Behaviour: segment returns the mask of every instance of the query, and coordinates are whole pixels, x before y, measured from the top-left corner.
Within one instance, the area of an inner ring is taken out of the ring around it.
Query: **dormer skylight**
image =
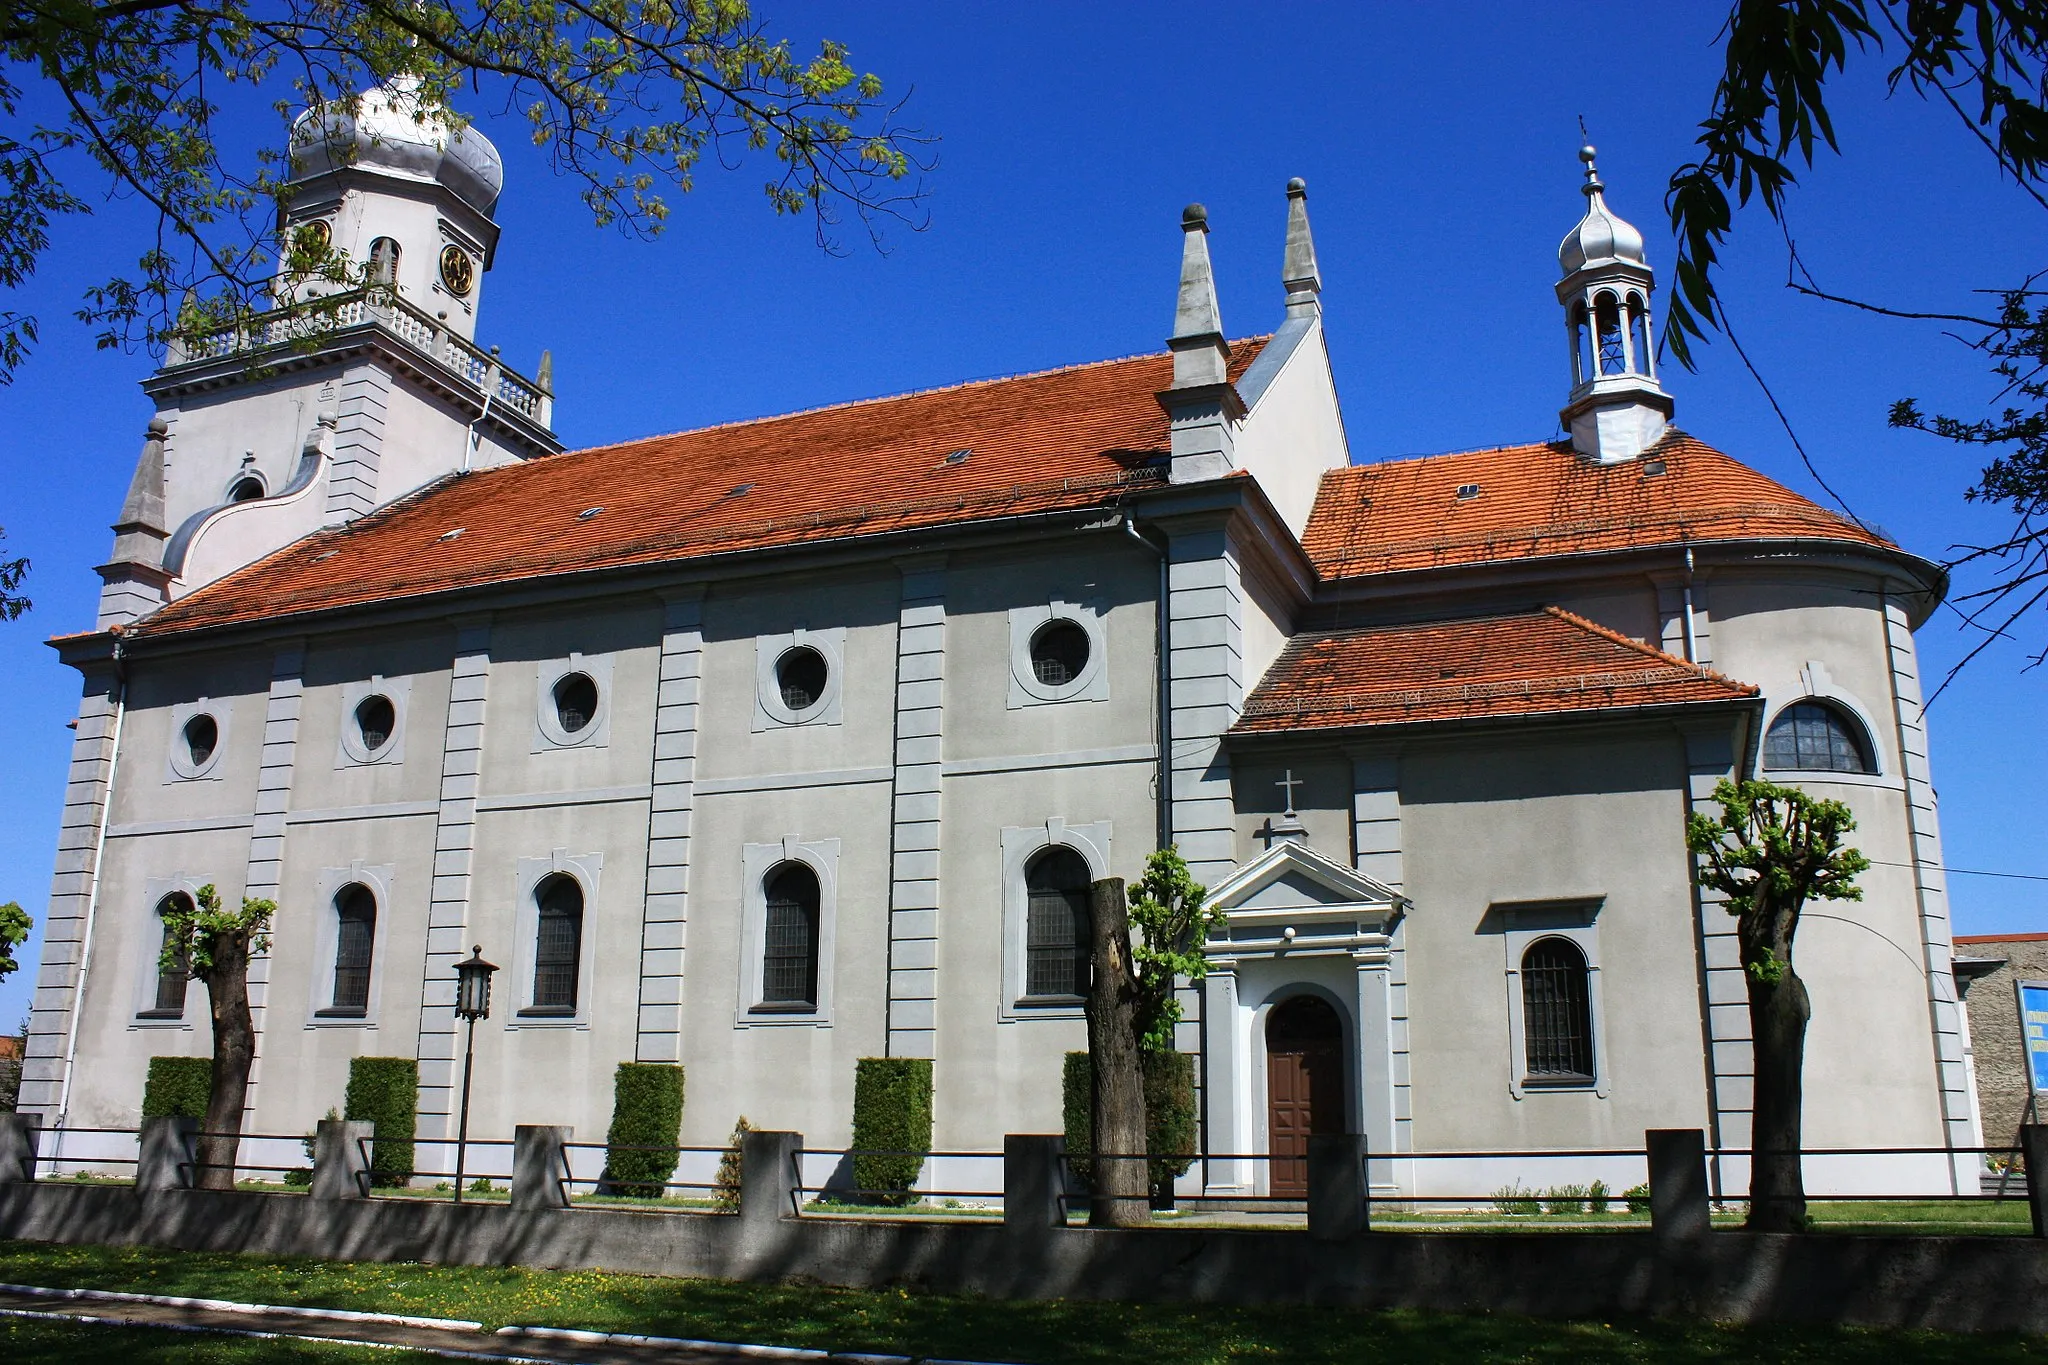
[[[1458,501],[1467,501],[1475,499],[1480,495],[1480,486],[1474,482],[1457,486],[1455,496]]]
[[[733,487],[729,492],[727,497],[737,497],[745,495],[753,489],[756,485],[752,483],[743,483]]]
[[[438,537],[440,541],[445,542],[452,541],[460,537],[467,528],[462,527],[458,527],[445,532]]]
[[[952,451],[944,456],[943,463],[947,465],[959,465],[965,463],[972,453],[971,448],[960,448]]]
[[[605,509],[601,506],[594,506],[585,509],[578,514],[577,518],[579,521],[586,520],[593,518]]]

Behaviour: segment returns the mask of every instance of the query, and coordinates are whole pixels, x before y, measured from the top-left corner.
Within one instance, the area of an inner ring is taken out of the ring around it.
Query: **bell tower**
[[[288,198],[278,227],[288,243],[310,234],[354,263],[349,282],[277,277],[271,309],[238,327],[173,345],[163,367],[142,384],[156,407],[104,579],[100,624],[122,625],[322,528],[347,523],[442,477],[559,452],[552,426],[551,368],[545,352],[532,379],[475,343],[481,288],[499,236],[494,213],[504,181],[500,154],[478,130],[422,103],[417,85],[400,79],[348,100],[308,109],[293,123]]]
[[[1642,233],[1609,210],[1595,164],[1596,148],[1587,144],[1578,153],[1585,166],[1586,215],[1561,242],[1558,254],[1563,275],[1555,290],[1565,309],[1571,356],[1571,388],[1560,418],[1581,457],[1605,465],[1631,460],[1664,436],[1674,407],[1656,378],[1650,306],[1654,277],[1646,259]]]

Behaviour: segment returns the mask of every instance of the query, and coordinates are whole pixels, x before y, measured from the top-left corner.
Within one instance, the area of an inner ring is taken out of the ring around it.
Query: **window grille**
[[[183,1015],[190,978],[189,956],[181,950],[174,955],[170,967],[163,966],[160,957],[153,1008],[146,1012],[156,1016],[176,1018]],[[174,893],[159,902],[156,912],[160,920],[172,912],[192,913],[192,902],[182,893]],[[174,936],[169,924],[164,923],[160,949],[169,951],[174,945]]]
[[[1532,945],[1523,955],[1521,972],[1527,1076],[1531,1081],[1568,1082],[1593,1080],[1593,1042],[1586,959],[1577,946],[1563,939],[1545,938]]]
[[[1027,870],[1026,995],[1030,997],[1073,997],[1085,994],[1091,981],[1090,871],[1085,861],[1071,848],[1051,848],[1035,860]]]
[[[599,702],[598,687],[589,676],[579,671],[562,676],[554,685],[552,694],[556,709],[558,722],[564,734],[575,735],[587,728],[595,717]]]
[[[1619,308],[1611,295],[1602,294],[1596,301],[1595,314],[1598,335],[1599,369],[1602,375],[1620,374],[1626,372],[1626,359]]]
[[[1040,628],[1030,640],[1030,653],[1035,679],[1044,686],[1065,686],[1079,677],[1086,668],[1090,653],[1090,640],[1085,628],[1070,620],[1056,620]]]
[[[805,711],[816,705],[824,695],[829,676],[828,666],[822,654],[807,646],[797,646],[784,652],[777,662],[776,669],[777,686],[783,705],[792,712]]]
[[[580,965],[580,944],[584,905],[581,887],[572,877],[558,873],[544,880],[535,891],[538,913],[532,1010],[571,1013],[576,1008]]]
[[[763,1004],[789,1006],[815,1006],[817,995],[819,905],[819,887],[815,874],[806,865],[785,863],[770,873],[765,886],[766,904],[762,990]]]
[[[1771,726],[1764,746],[1764,765],[1767,769],[1869,773],[1876,769],[1863,729],[1834,708],[1815,701],[1804,701],[1785,708]]]
[[[332,999],[328,1013],[361,1015],[367,1011],[377,902],[369,889],[359,884],[350,884],[337,894],[334,904],[337,918],[337,932]]]

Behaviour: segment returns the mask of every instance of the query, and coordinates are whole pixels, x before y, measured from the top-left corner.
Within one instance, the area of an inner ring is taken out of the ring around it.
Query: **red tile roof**
[[[1953,942],[1957,944],[1990,944],[2016,942],[2039,942],[2048,941],[2048,933],[2015,933],[2009,934],[1975,935],[1959,935],[1954,937]]]
[[[1745,539],[1817,539],[1883,547],[1891,542],[1817,505],[1683,432],[1674,431],[1639,460],[1602,468],[1581,458],[1564,442],[1529,444],[1348,467],[1325,474],[1304,540],[1304,548],[1325,580],[1386,572],[1677,543]],[[1457,497],[1463,486],[1476,487],[1476,496]],[[1649,472],[1661,460],[1663,473]]]
[[[993,517],[1109,504],[1162,477],[1155,461],[1169,450],[1167,419],[1155,396],[1171,384],[1171,357],[1162,353],[818,409],[579,451],[446,479],[338,530],[319,532],[165,607],[132,628],[144,636],[574,572],[679,560],[719,552],[814,542]],[[1269,338],[1233,343],[1232,378],[1240,377]],[[945,457],[962,449],[972,452],[956,464]]]
[[[1232,732],[1243,734],[1305,729],[1354,727],[1729,701],[1756,697],[1759,689],[1725,678],[1554,606],[1539,612],[1375,627],[1295,636],[1253,692]]]

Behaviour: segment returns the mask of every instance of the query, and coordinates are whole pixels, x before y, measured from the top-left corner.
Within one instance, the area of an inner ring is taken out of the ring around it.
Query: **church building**
[[[52,642],[85,680],[19,1105],[53,1129],[133,1128],[150,1056],[211,1051],[205,991],[159,965],[163,912],[206,886],[278,903],[273,945],[251,970],[259,1043],[248,1130],[298,1134],[340,1103],[353,1056],[417,1057],[421,1139],[452,1137],[460,1052],[453,966],[475,948],[500,966],[491,1018],[477,1029],[472,1135],[557,1123],[599,1141],[621,1060],[685,1065],[684,1144],[722,1144],[738,1117],[844,1148],[858,1058],[932,1058],[938,1149],[994,1152],[1005,1134],[1060,1131],[1062,1054],[1085,1047],[1087,887],[1174,843],[1227,914],[1180,1032],[1197,1063],[1204,1151],[1185,1194],[1287,1193],[1305,1131],[1366,1133],[1383,1194],[1498,1188],[1513,1170],[1424,1155],[1638,1147],[1646,1128],[1700,1128],[1724,1151],[1748,1146],[1752,1059],[1731,915],[1694,887],[1683,827],[1720,778],[1764,775],[1849,803],[1866,899],[1812,907],[1798,941],[1814,1009],[1805,1064],[1809,1146],[1922,1149],[1918,1156],[1816,1158],[1811,1189],[1975,1190],[1978,1134],[1964,1053],[1914,636],[1945,591],[1937,565],[1783,487],[1680,428],[1653,358],[1653,278],[1640,233],[1610,210],[1587,147],[1581,217],[1559,247],[1560,411],[1527,414],[1555,439],[1388,461],[1349,442],[1324,342],[1320,272],[1301,180],[1273,208],[1283,267],[1260,335],[1226,336],[1200,205],[1182,214],[1179,284],[1166,351],[570,451],[555,437],[548,361],[527,377],[477,341],[503,164],[477,128],[448,129],[391,88],[299,120],[286,227],[360,260],[370,281],[310,332],[290,311],[174,351],[142,387],[154,405],[90,630]]]

